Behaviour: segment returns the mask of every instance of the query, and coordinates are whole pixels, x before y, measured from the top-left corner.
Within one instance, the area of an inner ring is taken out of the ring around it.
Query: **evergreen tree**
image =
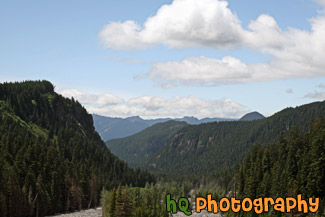
[[[115,217],[116,215],[116,206],[117,202],[116,195],[116,190],[114,187],[110,195],[108,210],[108,216],[111,217]]]
[[[141,178],[145,176],[150,180],[154,179],[153,175],[141,170],[136,172],[124,162],[120,160],[109,151],[94,128],[92,117],[77,101],[68,99],[54,92],[53,85],[46,81],[28,81],[19,83],[6,83],[0,84],[1,93],[0,98],[0,217],[19,216],[43,216],[63,212],[74,211],[78,209],[94,207],[98,206],[99,198],[99,189],[105,188],[111,189],[119,184],[132,184],[136,186],[144,186],[146,181]],[[116,169],[112,170],[114,164]]]
[[[121,193],[119,197],[118,195],[117,202],[116,213],[116,217],[124,217],[128,216],[129,217],[133,217],[133,207],[131,202],[126,192],[126,190],[121,190]]]
[[[287,137],[281,136],[279,140],[278,144],[270,144],[266,146],[255,146],[251,152],[246,156],[241,165],[239,172],[238,180],[240,184],[240,191],[241,197],[248,197],[255,198],[253,193],[256,189],[256,197],[262,196],[273,197],[296,197],[297,194],[301,194],[305,198],[316,197],[320,198],[319,210],[316,216],[320,216],[324,215],[325,199],[325,163],[324,159],[325,153],[325,118],[319,118],[312,123],[310,129],[306,134],[294,129],[290,132]],[[260,179],[256,171],[260,171],[260,160],[262,160],[262,168],[264,172]],[[282,213],[276,213],[277,216],[282,216]]]

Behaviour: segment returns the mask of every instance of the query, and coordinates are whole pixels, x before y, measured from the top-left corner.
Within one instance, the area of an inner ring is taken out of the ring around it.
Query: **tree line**
[[[295,128],[286,135],[281,134],[278,143],[264,146],[260,145],[254,145],[250,153],[246,156],[241,165],[237,179],[238,183],[238,189],[241,197],[248,197],[252,198],[265,197],[296,197],[299,193],[305,198],[320,198],[319,210],[317,216],[325,216],[325,118],[320,118],[314,120],[311,124],[310,129],[306,132],[302,132]],[[279,216],[284,215],[271,210],[271,214]],[[254,212],[247,215],[256,216]],[[296,210],[292,215],[298,212]]]
[[[154,176],[147,172],[139,169],[132,169],[124,162],[120,160],[109,151],[94,129],[92,117],[87,112],[76,100],[65,98],[54,92],[54,87],[49,81],[28,81],[19,83],[0,83],[0,216],[6,217],[25,216],[42,216],[98,206],[102,188],[111,189],[120,185],[145,186],[146,181],[155,182]]]
[[[177,199],[181,197],[190,197],[189,193],[193,185],[189,182],[180,183],[174,182],[160,182],[155,184],[151,183],[152,184],[147,183],[145,187],[139,188],[140,187],[124,186],[120,186],[109,191],[105,190],[102,192],[101,199],[102,209],[103,213],[103,217],[168,217],[169,215],[166,209],[166,195],[171,194],[173,198]]]

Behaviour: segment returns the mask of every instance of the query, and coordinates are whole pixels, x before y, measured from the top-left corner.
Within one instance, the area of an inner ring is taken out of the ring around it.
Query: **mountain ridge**
[[[246,114],[239,119],[239,121],[250,121],[264,119],[265,117],[265,116],[256,111],[252,112]]]
[[[109,117],[99,115],[95,114],[92,114],[94,120],[94,124],[97,131],[100,135],[104,141],[109,141],[107,140],[122,138],[133,135],[155,124],[172,120],[179,121],[184,121],[190,124],[198,124],[211,122],[230,121],[237,119],[223,118],[207,118],[199,119],[195,117],[191,116],[186,116],[182,118],[169,118],[147,119],[143,119],[138,116],[133,116],[125,118]]]
[[[120,185],[144,186],[146,182],[154,182],[154,177],[145,171],[131,169],[125,162],[119,159],[109,151],[94,128],[92,116],[75,100],[66,98],[56,93],[52,84],[47,81],[27,81],[11,83],[0,83],[0,216],[42,216],[78,210],[98,206],[101,188],[111,189]]]
[[[282,110],[267,118],[249,121],[234,121],[206,123],[198,125],[189,125],[185,126],[172,136],[172,139],[163,146],[150,160],[145,162],[145,166],[141,162],[137,165],[147,169],[153,172],[161,174],[168,173],[175,176],[194,173],[198,176],[213,176],[231,167],[240,162],[249,151],[254,144],[267,144],[276,142],[281,133],[286,133],[293,128],[297,126],[300,130],[307,130],[310,122],[315,118],[321,116],[325,116],[325,101],[321,102],[316,102],[300,106],[293,108],[289,107]],[[119,157],[120,153],[111,150]]]
[[[154,171],[168,171],[175,174],[192,172],[203,175],[215,174],[240,162],[249,151],[254,144],[266,144],[273,143],[277,140],[281,133],[286,133],[293,128],[296,127],[303,131],[307,130],[311,121],[315,118],[325,115],[325,101],[321,102],[316,102],[292,108],[287,108],[267,118],[253,121],[245,121],[210,123],[198,125],[192,125],[182,128],[175,136],[173,140],[159,152],[159,157],[153,158],[151,162],[148,166]],[[187,162],[185,165],[181,162]]]

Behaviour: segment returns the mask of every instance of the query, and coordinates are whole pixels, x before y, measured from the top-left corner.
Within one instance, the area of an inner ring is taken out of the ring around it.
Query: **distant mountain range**
[[[246,115],[240,120],[251,120],[253,121],[237,121],[206,123],[197,125],[187,125],[181,128],[173,135],[163,136],[165,132],[172,132],[167,130],[169,126],[161,124],[158,130],[156,125],[130,137],[107,141],[106,144],[111,151],[119,157],[134,166],[138,166],[148,169],[153,172],[161,174],[168,174],[174,176],[193,174],[200,176],[213,176],[232,167],[240,162],[243,158],[251,149],[254,144],[266,144],[275,143],[278,139],[281,133],[287,134],[291,130],[295,128],[306,132],[312,120],[325,115],[325,102],[317,102],[293,108],[287,108],[267,118],[256,112]],[[154,132],[159,141],[154,141],[149,135]],[[147,156],[135,159],[135,155]]]
[[[102,116],[95,114],[93,114],[94,125],[96,130],[100,135],[103,140],[106,141],[113,139],[119,138],[123,138],[137,133],[155,124],[172,120],[179,121],[183,121],[191,125],[195,125],[203,123],[215,122],[226,121],[232,121],[237,119],[217,118],[208,118],[198,119],[194,117],[187,117],[171,119],[172,118],[151,119],[147,120],[143,119],[138,116],[136,116],[125,118],[115,118]]]

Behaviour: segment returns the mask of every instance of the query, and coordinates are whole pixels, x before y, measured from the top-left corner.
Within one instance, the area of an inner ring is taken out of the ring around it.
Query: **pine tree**
[[[127,194],[126,190],[122,190],[121,194],[118,198],[117,200],[117,204],[116,217],[133,217],[133,209],[132,204]]]
[[[111,217],[115,217],[116,215],[116,190],[114,187],[112,191],[110,194],[109,204],[108,211],[108,216]]]

